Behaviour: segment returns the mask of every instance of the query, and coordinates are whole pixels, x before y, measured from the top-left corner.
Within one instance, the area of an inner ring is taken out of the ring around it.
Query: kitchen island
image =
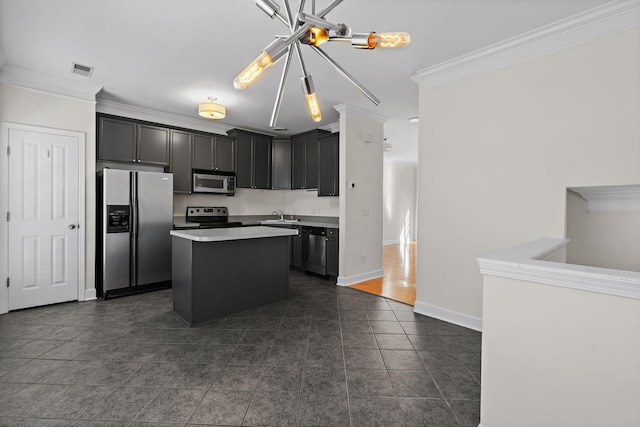
[[[297,230],[268,227],[240,227],[228,228],[188,230],[174,230],[170,232],[172,239],[172,282],[174,311],[190,326],[288,299],[289,291],[289,236],[297,235]]]

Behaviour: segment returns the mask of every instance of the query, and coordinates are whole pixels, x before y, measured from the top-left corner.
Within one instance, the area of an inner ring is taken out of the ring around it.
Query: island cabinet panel
[[[170,170],[173,174],[173,192],[178,193],[187,194],[191,193],[192,163],[192,133],[178,130],[171,130],[171,162]]]
[[[236,187],[242,188],[271,189],[271,161],[272,157],[271,137],[264,135],[248,132],[236,130],[229,131],[229,136],[235,139],[237,154]]]
[[[222,241],[218,242],[198,242],[173,236],[172,287],[174,310],[188,325],[195,325],[288,299],[289,295],[289,264],[289,236]],[[247,260],[250,260],[251,268],[247,268]]]
[[[339,134],[335,133],[325,136],[321,136],[318,141],[318,151],[319,155],[318,160],[318,196],[339,196]]]
[[[314,189],[318,188],[318,140],[320,136],[328,134],[328,132],[319,130],[316,130],[294,136],[291,138],[292,171],[292,189]]]

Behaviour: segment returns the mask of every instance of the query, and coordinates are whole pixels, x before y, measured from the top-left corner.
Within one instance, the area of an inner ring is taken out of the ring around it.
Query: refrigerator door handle
[[[138,209],[138,176],[137,172],[133,171],[130,174],[130,193],[131,201],[130,199],[131,211],[131,231],[130,252],[131,256],[130,273],[130,284],[133,286],[137,285],[137,265],[138,257],[137,248],[138,230],[139,226],[138,219],[139,214]]]

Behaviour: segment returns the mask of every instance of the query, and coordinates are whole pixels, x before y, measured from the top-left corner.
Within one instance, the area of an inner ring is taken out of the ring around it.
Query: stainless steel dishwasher
[[[326,229],[318,227],[310,227],[302,226],[302,268],[308,271],[326,276]]]

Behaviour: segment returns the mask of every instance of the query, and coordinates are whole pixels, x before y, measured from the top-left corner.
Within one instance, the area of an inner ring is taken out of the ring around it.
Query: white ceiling
[[[227,108],[227,117],[220,123],[230,126],[276,134],[268,125],[284,61],[278,62],[257,82],[245,91],[234,91],[232,79],[271,42],[274,36],[290,33],[278,19],[272,20],[249,0],[0,0],[0,67],[44,74],[85,83],[87,78],[71,74],[72,61],[95,68],[90,82],[103,88],[98,99],[197,119],[197,105],[213,95]],[[409,47],[392,50],[355,50],[347,44],[331,43],[322,46],[325,51],[382,101],[377,107],[307,46],[302,46],[306,66],[313,76],[323,112],[323,121],[317,125],[308,117],[299,81],[300,69],[296,60],[292,63],[277,126],[289,129],[282,134],[294,134],[338,122],[338,114],[332,106],[347,103],[386,117],[385,136],[395,149],[384,154],[387,160],[417,162],[418,125],[407,122],[408,118],[418,115],[418,86],[411,78],[418,71],[608,2],[603,0],[345,0],[326,16],[331,22],[344,22],[356,32],[407,31],[413,39]],[[328,5],[330,0],[317,0],[318,11]],[[308,0],[305,10],[310,13],[312,0]],[[297,8],[298,0],[290,0],[293,10]]]

